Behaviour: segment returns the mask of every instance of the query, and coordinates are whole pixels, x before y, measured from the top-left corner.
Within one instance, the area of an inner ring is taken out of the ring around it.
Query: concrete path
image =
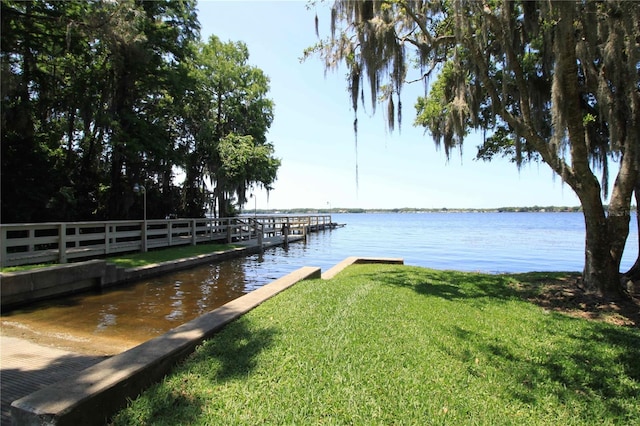
[[[72,375],[105,359],[106,357],[82,355],[54,348],[42,346],[23,339],[5,336],[0,336],[0,388],[1,410],[1,426],[11,426],[10,407],[13,401],[25,396]]]

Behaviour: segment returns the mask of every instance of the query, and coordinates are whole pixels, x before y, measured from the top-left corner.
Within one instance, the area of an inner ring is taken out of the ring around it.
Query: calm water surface
[[[261,254],[202,266],[118,288],[99,294],[85,294],[36,305],[26,309],[3,315],[3,326],[44,330],[61,335],[78,335],[138,343],[154,337],[303,266],[319,266],[324,271],[349,256],[403,257],[406,264],[433,268],[496,273],[538,271],[579,271],[583,268],[584,248],[584,221],[580,213],[425,213],[421,214],[333,214],[333,222],[347,224],[344,228],[312,234],[307,242],[292,243],[288,248],[277,247]],[[622,269],[630,267],[636,259],[638,245],[636,223],[634,217]]]

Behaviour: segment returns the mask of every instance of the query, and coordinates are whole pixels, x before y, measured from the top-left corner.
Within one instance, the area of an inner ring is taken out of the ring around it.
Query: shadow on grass
[[[508,285],[511,280],[508,276],[470,273],[454,271],[443,271],[409,267],[393,269],[364,275],[382,284],[412,289],[418,294],[443,298],[449,300],[455,300],[489,298],[496,300],[511,300],[518,297],[518,292]]]
[[[615,420],[613,424],[637,424],[640,414],[637,404],[640,398],[640,336],[635,330],[591,321],[583,321],[552,313],[531,335],[532,343],[523,349],[520,343],[513,343],[499,332],[491,333],[470,330],[471,326],[454,324],[445,326],[445,332],[450,338],[439,347],[448,356],[465,365],[469,374],[481,380],[487,380],[487,374],[507,375],[507,379],[494,379],[498,383],[503,383],[502,391],[506,402],[510,399],[526,405],[555,404],[554,400],[563,405],[576,407],[577,422],[597,422],[597,418],[589,418],[594,415],[610,420]],[[537,345],[536,339],[546,342],[555,341],[553,345]]]
[[[226,326],[220,334],[206,342],[196,355],[196,361],[207,359],[217,359],[219,366],[210,380],[217,382],[246,377],[255,367],[257,363],[256,358],[263,350],[271,346],[276,330],[271,328],[252,330],[248,328],[244,320],[240,319]]]
[[[527,403],[541,403],[550,390],[560,402],[569,403],[576,400],[578,404],[600,405],[608,418],[615,418],[625,425],[632,418],[638,419],[637,402],[640,398],[640,336],[631,329],[594,322],[583,322],[584,326],[564,335],[565,344],[549,351],[536,362],[515,358],[513,370],[521,386],[513,389],[513,396]],[[494,343],[490,349],[494,355],[508,359],[513,355],[502,353],[504,347]],[[549,322],[560,321],[572,322],[580,320],[553,315]],[[556,324],[550,324],[551,329]]]
[[[609,323],[623,326],[640,328],[640,299],[635,294],[628,297],[604,297],[592,292],[587,291],[582,285],[581,275],[577,273],[551,273],[537,272],[533,273],[515,274],[509,275],[514,281],[512,287],[516,289],[520,297],[545,309],[552,311],[565,313],[575,317],[604,321]]]
[[[534,272],[515,274],[489,274],[434,270],[412,267],[390,269],[362,275],[383,284],[412,289],[419,294],[451,300],[466,300],[470,303],[485,303],[488,297],[493,302],[515,300],[525,300],[551,311],[564,313],[574,317],[604,321],[613,324],[640,328],[640,299],[608,299],[586,291],[580,285],[580,274],[573,272]]]
[[[112,426],[122,425],[143,424],[161,425],[194,424],[202,421],[205,408],[211,412],[216,404],[224,404],[224,398],[216,397],[216,388],[225,382],[236,379],[245,379],[257,365],[257,357],[265,349],[271,346],[276,330],[272,328],[253,329],[242,317],[224,327],[219,333],[207,340],[188,358],[188,362],[174,370],[168,378],[148,390],[127,409],[120,412],[113,422]]]
[[[550,395],[564,404],[597,405],[605,418],[614,418],[624,423],[640,415],[633,401],[640,401],[640,335],[637,329],[595,321],[586,321],[555,313],[543,316],[542,324],[531,330],[530,352],[521,348],[506,337],[505,330],[480,331],[471,324],[444,324],[450,339],[440,348],[451,357],[469,365],[469,374],[483,378],[482,367],[477,365],[476,356],[482,353],[493,367],[510,375],[509,397],[527,404],[543,404]],[[516,300],[535,302],[532,298],[540,298],[550,284],[563,286],[563,293],[570,292],[575,285],[577,274],[565,273],[537,273],[502,275],[480,274],[406,267],[382,270],[366,274],[366,278],[387,285],[414,290],[419,295],[472,304],[495,304]]]

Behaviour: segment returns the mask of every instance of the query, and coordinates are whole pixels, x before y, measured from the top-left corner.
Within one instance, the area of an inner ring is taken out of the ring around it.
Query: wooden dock
[[[335,228],[340,226],[332,221],[331,215],[259,215],[228,218],[191,218],[124,221],[35,223],[0,225],[0,267],[47,263],[66,263],[70,261],[83,260],[112,256],[121,253],[151,250],[182,245],[194,245],[204,243],[239,243],[245,241],[255,241],[259,244],[265,238],[298,235],[305,237],[310,233]]]

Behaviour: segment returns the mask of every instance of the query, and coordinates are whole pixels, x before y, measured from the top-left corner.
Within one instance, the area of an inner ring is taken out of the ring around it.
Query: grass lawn
[[[225,251],[240,247],[239,245],[227,244],[200,244],[194,246],[188,245],[144,252],[140,252],[129,254],[125,254],[107,258],[107,262],[114,263],[124,268],[130,268],[179,259],[217,252]]]
[[[119,255],[107,258],[105,261],[116,264],[124,268],[130,268],[195,256],[221,251],[231,250],[242,246],[231,244],[200,244],[195,246],[189,245],[167,248],[145,252],[139,252]],[[17,272],[58,265],[53,263],[45,264],[26,265],[0,268],[0,272]]]
[[[20,272],[25,271],[42,268],[49,267],[57,265],[58,264],[50,263],[44,263],[42,264],[35,264],[27,265],[13,266],[0,268],[0,272],[4,273],[7,272]]]
[[[527,276],[491,275],[430,270],[416,267],[384,265],[353,265],[333,279],[303,281],[229,325],[202,346],[161,383],[146,391],[113,419],[115,425],[344,424],[369,425],[481,424],[546,425],[640,424],[640,329],[562,315],[525,300],[537,284],[523,283]]]

